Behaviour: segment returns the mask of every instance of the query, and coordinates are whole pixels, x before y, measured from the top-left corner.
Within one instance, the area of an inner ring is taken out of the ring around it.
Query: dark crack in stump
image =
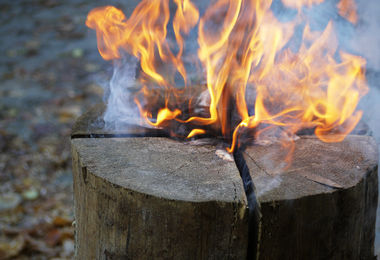
[[[251,146],[234,153],[235,163],[221,160],[215,153],[216,147],[212,145],[192,146],[167,138],[158,130],[127,124],[124,132],[107,132],[95,123],[104,110],[104,105],[98,105],[82,116],[73,127],[72,143],[76,229],[76,259],[285,259],[372,259],[374,254],[375,223],[378,191],[378,152],[376,144],[371,136],[348,135],[342,143],[325,143],[312,136],[303,136],[295,142],[291,164],[284,163],[290,151],[279,144],[268,146]]]

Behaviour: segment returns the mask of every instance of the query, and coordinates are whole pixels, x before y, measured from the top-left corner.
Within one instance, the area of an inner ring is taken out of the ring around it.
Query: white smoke
[[[137,59],[130,56],[122,60],[114,60],[114,71],[111,79],[109,83],[105,88],[105,96],[104,98],[107,104],[107,108],[105,114],[104,113],[105,128],[109,130],[118,130],[122,129],[121,126],[127,120],[131,120],[139,118],[139,112],[137,107],[133,100],[131,93],[136,86],[136,69],[138,61]]]
[[[325,0],[325,2],[310,9],[303,8],[303,15],[306,16],[312,30],[324,30],[328,22],[332,19],[338,30],[339,42],[340,47],[351,53],[363,56],[367,61],[367,74],[370,90],[368,94],[360,101],[358,108],[364,111],[362,120],[371,128],[374,137],[380,144],[380,14],[380,0],[357,0],[359,20],[358,24],[353,25],[340,16],[336,7],[338,0]],[[120,129],[119,125],[123,125],[123,121],[139,118],[139,112],[131,94],[136,86],[136,70],[138,59],[129,57],[123,60],[114,61],[114,72],[111,80],[106,88],[106,92],[105,99],[107,103],[107,109],[104,115],[104,119],[107,129]],[[272,7],[273,12],[280,20],[287,21],[293,20],[297,15],[295,10],[288,9],[283,7],[280,0],[274,0]],[[380,256],[380,207],[378,208],[376,227],[375,253]],[[281,178],[277,178],[261,187],[257,187],[261,195],[279,186],[281,182]],[[186,41],[187,50],[196,53],[196,29],[193,30],[194,35]],[[302,35],[302,28],[298,28],[295,33],[295,37],[287,47],[294,45],[299,46]],[[211,1],[199,1],[193,1],[200,8],[201,15]],[[200,100],[200,108],[204,109],[208,104],[207,92],[204,100]],[[195,81],[202,82],[202,78]]]
[[[268,182],[262,181],[254,183],[256,185],[257,192],[256,196],[258,197],[262,196],[270,191],[279,187],[282,181],[282,180],[281,176],[276,176],[275,178],[271,178]],[[258,183],[260,184],[257,184]]]
[[[356,26],[354,35],[353,35],[350,47],[358,54],[363,56],[367,61],[367,78],[369,85],[370,91],[360,102],[358,108],[364,111],[362,119],[370,128],[374,137],[379,145],[380,143],[380,71],[380,15],[380,1],[362,0],[357,0],[358,6],[358,13],[360,20]],[[376,226],[375,251],[376,256],[380,256],[380,206],[378,204]]]
[[[357,53],[361,55],[367,59],[368,67],[376,70],[380,70],[380,7],[380,1],[372,0],[358,0],[358,13],[360,20],[356,28],[352,43],[352,47]]]

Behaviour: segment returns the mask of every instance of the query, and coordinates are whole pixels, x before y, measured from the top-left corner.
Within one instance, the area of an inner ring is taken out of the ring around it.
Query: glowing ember
[[[286,47],[294,33],[295,27],[303,21],[300,14],[292,21],[283,23],[278,20],[270,8],[273,1],[263,0],[219,0],[214,2],[200,19],[198,9],[188,0],[173,0],[177,7],[175,15],[172,19],[172,26],[175,36],[176,46],[166,38],[170,19],[169,0],[145,0],[138,5],[128,20],[120,10],[110,6],[96,8],[89,13],[86,25],[96,30],[99,50],[105,60],[120,59],[122,49],[140,60],[141,70],[138,79],[141,88],[133,97],[139,109],[141,117],[153,126],[170,127],[169,121],[175,121],[193,126],[187,137],[213,132],[216,136],[220,131],[226,139],[232,136],[230,153],[240,143],[239,139],[242,133],[251,133],[257,141],[278,133],[288,137],[305,128],[315,128],[315,134],[322,140],[328,142],[342,141],[360,120],[362,113],[354,110],[359,100],[368,90],[364,74],[365,59],[341,51],[337,53],[338,43],[334,30],[333,21],[329,23],[323,32],[311,31],[309,25],[305,26],[301,45],[295,54]],[[181,105],[185,99],[192,108],[196,89],[190,86],[183,61],[184,49],[184,36],[198,23],[198,58],[206,74],[208,97],[207,107],[208,111],[207,116],[198,116],[184,115]],[[340,15],[355,24],[358,19],[355,9],[355,3],[351,0],[342,0],[337,6]],[[284,6],[301,10],[303,4],[307,7],[324,2],[321,0],[282,0]],[[234,123],[231,116],[231,110],[236,110],[240,123]],[[184,85],[174,85],[179,74]],[[165,102],[157,102],[163,95]]]

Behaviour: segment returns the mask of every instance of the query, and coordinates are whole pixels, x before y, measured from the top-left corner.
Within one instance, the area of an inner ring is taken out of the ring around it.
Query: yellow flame
[[[350,22],[354,24],[356,24],[359,18],[357,12],[356,13],[357,6],[356,2],[353,0],[342,0],[337,4],[337,8],[339,9],[339,14]]]
[[[193,129],[189,134],[187,137],[188,138],[190,138],[196,135],[205,134],[206,132],[205,130],[201,129]]]
[[[293,35],[299,19],[285,23],[280,22],[271,11],[272,0],[215,0],[200,19],[196,6],[188,0],[173,0],[177,7],[172,23],[178,50],[174,56],[167,39],[167,27],[170,19],[169,0],[143,0],[136,8],[128,20],[120,10],[113,7],[96,8],[89,13],[86,25],[96,30],[99,50],[105,60],[122,58],[121,49],[140,59],[142,74],[139,79],[142,87],[135,99],[140,111],[141,117],[154,126],[163,126],[165,121],[176,120],[180,123],[186,123],[196,125],[210,125],[209,130],[194,128],[187,137],[206,133],[211,130],[219,131],[226,136],[232,135],[231,153],[239,142],[239,134],[247,129],[269,124],[268,128],[262,127],[257,131],[254,138],[264,138],[272,132],[274,127],[280,127],[284,133],[292,134],[304,128],[315,128],[315,134],[322,140],[328,142],[341,141],[355,127],[362,115],[361,111],[355,112],[358,100],[369,91],[365,79],[365,60],[361,57],[342,52],[337,53],[338,43],[332,21],[328,24],[323,32],[311,31],[309,25],[305,26],[300,48],[295,52],[285,47]],[[187,34],[198,22],[198,57],[205,71],[208,91],[210,95],[209,117],[196,116],[187,118],[178,118],[183,115],[176,102],[170,99],[171,94],[178,98],[186,92],[173,85],[175,72],[183,76],[186,89],[188,80],[182,57],[184,53],[184,43],[183,34]],[[341,0],[337,6],[340,15],[353,23],[357,22],[356,6],[353,0]],[[320,4],[324,0],[281,0],[286,7],[300,10],[303,6],[309,7]],[[240,124],[232,125],[231,110],[235,108],[241,120]],[[247,104],[247,90],[255,95],[254,104]],[[159,94],[165,97],[165,102],[157,103]],[[339,135],[328,135],[331,133],[339,133]]]

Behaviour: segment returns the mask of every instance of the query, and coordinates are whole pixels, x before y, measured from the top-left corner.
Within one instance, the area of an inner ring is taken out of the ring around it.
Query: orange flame
[[[368,90],[365,78],[365,59],[340,51],[337,55],[338,41],[335,35],[333,23],[329,23],[323,32],[311,31],[309,25],[305,26],[301,45],[296,53],[285,47],[289,42],[300,19],[282,24],[275,16],[270,8],[272,0],[217,0],[207,9],[200,21],[198,9],[188,0],[174,0],[177,8],[172,24],[178,49],[175,56],[172,51],[173,45],[167,38],[167,29],[170,19],[169,0],[144,0],[136,8],[128,20],[120,10],[113,7],[96,8],[89,13],[86,25],[96,30],[99,50],[105,60],[122,58],[121,49],[140,59],[142,73],[139,78],[142,88],[134,99],[140,110],[140,116],[150,124],[156,126],[165,126],[165,121],[175,120],[181,123],[187,123],[195,126],[187,136],[190,137],[205,133],[211,129],[219,129],[224,136],[232,136],[230,153],[239,143],[239,137],[244,129],[254,129],[261,125],[270,125],[266,128],[262,126],[255,134],[256,139],[264,138],[272,133],[274,127],[280,128],[283,133],[292,134],[304,128],[315,128],[315,134],[325,142],[340,142],[356,125],[363,114],[359,111],[355,111],[358,101]],[[188,84],[187,74],[182,59],[184,52],[184,43],[183,34],[188,34],[198,21],[198,57],[206,73],[207,89],[210,97],[209,108],[209,117],[194,116],[181,119],[182,113],[178,105]],[[351,0],[342,0],[337,6],[340,14],[351,22],[357,23],[356,5]],[[310,7],[324,0],[281,0],[285,6],[301,10],[302,6]],[[174,76],[177,72],[183,79],[185,89],[174,85]],[[230,114],[235,107],[241,123],[234,125]],[[248,104],[247,92],[254,93],[255,99]],[[163,93],[165,103],[157,103],[158,98]],[[153,106],[158,111],[154,117]],[[210,129],[200,126],[211,125]]]
[[[308,8],[312,7],[312,5],[317,5],[325,1],[323,0],[281,0],[285,7],[296,9],[300,11],[303,6],[305,6]]]
[[[341,0],[337,5],[338,10],[339,8],[339,14],[346,19],[352,23],[355,24],[357,23],[359,17],[358,16],[356,11],[357,7],[357,5],[354,0]]]

